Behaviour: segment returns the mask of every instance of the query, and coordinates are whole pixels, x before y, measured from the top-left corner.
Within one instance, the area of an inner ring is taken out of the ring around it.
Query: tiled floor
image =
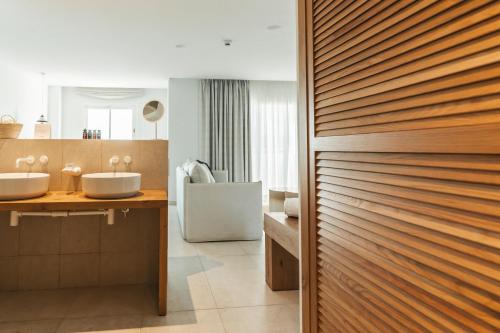
[[[147,286],[126,286],[120,287],[71,289],[47,291],[11,292],[0,293],[0,333],[108,332],[135,333],[143,332],[152,333],[234,333],[299,332],[299,292],[273,292],[265,285],[264,268],[264,247],[262,241],[244,242],[206,243],[193,244],[185,242],[181,239],[175,206],[169,208],[169,261],[168,316],[157,317],[153,294]]]

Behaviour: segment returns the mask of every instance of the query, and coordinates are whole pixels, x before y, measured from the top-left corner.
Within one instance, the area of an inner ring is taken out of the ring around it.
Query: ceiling
[[[169,78],[226,78],[260,80],[296,80],[296,21],[294,0],[31,0],[0,0],[0,62],[29,72],[45,72],[48,84],[76,86],[166,87]],[[231,47],[224,46],[224,38],[234,40]],[[278,29],[267,28],[278,25]]]

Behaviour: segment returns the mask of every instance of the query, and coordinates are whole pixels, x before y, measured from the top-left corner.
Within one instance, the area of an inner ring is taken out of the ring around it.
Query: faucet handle
[[[127,156],[124,156],[123,160],[126,166],[127,164],[127,166],[130,165],[132,162],[132,157],[129,155],[125,155]]]
[[[110,159],[109,161],[109,165],[112,167],[116,166],[119,163],[120,159],[117,155],[113,155]]]
[[[49,161],[49,159],[47,155],[41,155],[39,159],[40,164],[43,166],[47,165]]]

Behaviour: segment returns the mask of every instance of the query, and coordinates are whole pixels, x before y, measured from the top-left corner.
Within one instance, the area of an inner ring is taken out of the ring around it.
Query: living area
[[[169,83],[169,104],[170,116],[169,139],[171,146],[169,154],[170,179],[177,179],[169,182],[170,201],[177,204],[181,219],[191,219],[196,223],[202,219],[209,219],[195,228],[194,225],[184,226],[189,241],[214,241],[255,239],[259,234],[252,222],[247,225],[245,219],[255,221],[257,216],[261,216],[262,204],[267,205],[269,190],[278,188],[296,191],[298,178],[296,86],[295,82],[275,81],[213,80],[173,79]],[[214,235],[195,236],[188,233],[196,233],[208,227]],[[235,235],[224,235],[237,219],[243,224],[234,227]],[[193,186],[192,183],[205,183],[205,186]],[[204,211],[203,207],[212,208],[212,211]],[[248,235],[241,229],[248,229]],[[191,216],[184,217],[183,212]]]
[[[181,266],[187,278],[178,282],[182,287],[171,284],[173,294],[171,307],[185,310],[218,308],[223,319],[232,318],[229,331],[246,332],[299,332],[298,208],[297,179],[297,128],[296,83],[291,81],[265,81],[186,79],[170,79],[169,84],[169,108],[170,112],[169,137],[169,190],[170,204],[169,256],[175,258],[170,269],[175,271]]]

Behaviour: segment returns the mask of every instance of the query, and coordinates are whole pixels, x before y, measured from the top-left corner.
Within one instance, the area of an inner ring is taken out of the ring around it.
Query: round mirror
[[[152,122],[156,122],[162,118],[164,114],[165,110],[164,106],[161,102],[157,101],[150,101],[144,106],[143,111],[143,116],[145,120]]]

